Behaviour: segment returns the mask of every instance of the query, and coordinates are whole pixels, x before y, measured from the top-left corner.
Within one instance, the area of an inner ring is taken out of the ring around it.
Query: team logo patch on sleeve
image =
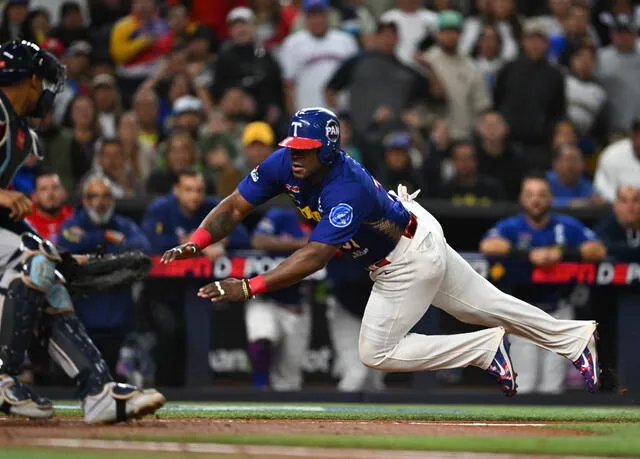
[[[340,228],[344,228],[350,225],[353,220],[353,208],[349,205],[345,203],[340,203],[331,209],[329,216],[329,220],[331,224],[335,227]]]
[[[252,179],[253,182],[257,182],[259,179],[259,175],[258,170],[259,166],[257,166],[251,171],[250,175]]]

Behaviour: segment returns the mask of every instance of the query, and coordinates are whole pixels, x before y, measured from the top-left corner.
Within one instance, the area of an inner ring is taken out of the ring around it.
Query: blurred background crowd
[[[288,117],[303,106],[326,106],[340,115],[343,150],[362,163],[389,189],[401,184],[422,191],[421,197],[445,200],[456,206],[487,206],[504,201],[518,202],[522,179],[533,170],[543,173],[550,184],[554,208],[617,207],[614,220],[638,255],[640,225],[640,2],[633,0],[5,0],[0,21],[0,42],[20,37],[31,40],[62,59],[69,78],[52,114],[37,126],[46,159],[30,158],[14,179],[12,187],[32,197],[35,209],[29,219],[45,237],[78,251],[135,248],[157,254],[186,239],[215,202],[231,193],[241,178],[268,156],[286,133]],[[131,327],[130,313],[135,296],[128,291],[78,303],[78,312],[115,370]],[[304,233],[280,229],[280,242],[254,236],[251,228],[241,228],[225,243],[227,248],[294,249],[304,241]],[[144,216],[135,222],[114,214],[114,202],[131,197],[145,198]],[[157,349],[166,357],[186,332],[177,328]],[[161,383],[174,383],[176,357],[160,378]],[[167,301],[174,292],[156,285],[150,296]],[[212,260],[224,253],[225,247],[213,246],[206,255]],[[274,234],[273,219],[262,223],[262,235]],[[104,305],[121,305],[122,318]],[[261,354],[260,342],[248,352]],[[177,298],[172,313],[181,307]]]

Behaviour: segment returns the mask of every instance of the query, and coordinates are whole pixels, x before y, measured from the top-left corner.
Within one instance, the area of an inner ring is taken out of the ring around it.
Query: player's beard
[[[90,220],[95,224],[99,226],[105,225],[112,219],[115,208],[115,203],[108,208],[105,212],[101,213],[98,212],[93,209],[87,207],[86,210]]]
[[[549,213],[549,209],[548,208],[546,209],[542,209],[536,212],[527,212],[527,215],[530,220],[537,224],[538,224],[545,220],[546,219]]]

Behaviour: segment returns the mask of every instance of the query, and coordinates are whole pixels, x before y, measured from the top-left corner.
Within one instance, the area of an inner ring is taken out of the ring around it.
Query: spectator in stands
[[[594,179],[594,185],[598,193],[608,202],[614,202],[616,191],[620,185],[631,185],[640,189],[640,115],[631,123],[631,132],[628,137],[613,143],[603,150],[600,156]]]
[[[343,63],[332,76],[326,87],[326,103],[336,111],[338,107],[338,92],[345,90],[349,90],[349,112],[356,137],[366,139],[371,143],[379,140],[392,129],[402,127],[402,116],[413,106],[426,101],[428,94],[428,81],[412,68],[400,62],[394,55],[398,41],[398,30],[395,22],[379,22],[372,50],[355,56]],[[378,115],[383,110],[387,115],[381,123],[377,121]],[[371,129],[374,124],[378,125],[378,129]]]
[[[462,54],[471,54],[475,44],[479,42],[480,38],[487,26],[494,26],[498,31],[501,44],[501,52],[500,56],[503,60],[508,61],[515,59],[518,54],[518,45],[521,34],[521,26],[516,9],[515,0],[494,0],[485,2],[487,7],[476,16],[466,18],[460,40],[459,49]]]
[[[556,62],[563,66],[568,67],[570,57],[580,48],[589,43],[595,50],[599,45],[599,40],[596,32],[589,22],[591,13],[587,2],[565,2],[570,4],[567,16],[560,25],[560,29],[554,29],[553,23],[548,26],[550,31],[549,35],[550,43],[549,57],[552,62]]]
[[[174,44],[179,44],[185,46],[196,36],[205,36],[210,40],[212,39],[211,34],[207,27],[202,25],[197,22],[193,21],[188,18],[188,10],[186,6],[182,4],[175,4],[169,8],[167,21],[172,31],[174,38]]]
[[[503,186],[506,199],[516,201],[519,194],[521,182],[524,175],[524,170],[521,159],[514,153],[508,137],[509,128],[501,114],[496,111],[489,111],[482,115],[476,127],[476,136],[475,147],[477,155],[479,173],[497,179]]]
[[[48,165],[48,169],[57,171],[64,186],[70,193],[75,193],[80,180],[92,167],[97,144],[100,134],[95,106],[92,99],[88,96],[79,95],[69,105],[67,125],[71,128],[64,128],[54,137],[46,143],[45,149],[46,153],[44,162]]]
[[[474,63],[480,70],[488,87],[494,89],[498,71],[506,64],[507,60],[504,55],[502,39],[496,26],[491,24],[484,25],[476,43],[473,47],[471,53]]]
[[[275,133],[268,123],[261,121],[257,121],[248,124],[245,128],[242,135],[242,142],[244,149],[244,155],[245,167],[241,172],[243,175],[255,168],[267,158],[274,150]]]
[[[309,348],[311,337],[311,289],[302,283],[279,291],[260,296],[247,302],[245,308],[245,321],[253,387],[259,389],[272,389],[276,391],[293,391],[302,390],[305,353],[300,351]],[[295,208],[271,208],[258,223],[250,241],[254,249],[265,251],[272,255],[286,256],[306,245],[311,228]]]
[[[136,195],[145,190],[143,184],[136,182],[135,178],[131,172],[131,168],[127,161],[121,142],[117,139],[113,138],[105,138],[100,141],[92,174],[95,175],[102,175],[109,179],[111,183],[111,190],[115,199],[119,199]]]
[[[204,157],[204,174],[206,183],[214,186],[216,195],[222,198],[226,197],[234,191],[243,176],[234,165],[234,161],[237,157],[233,144],[223,137],[216,136],[207,138],[200,143],[200,148]]]
[[[595,230],[606,246],[608,255],[619,261],[639,262],[640,258],[640,189],[629,185],[620,185],[617,190],[612,213],[599,222]]]
[[[256,42],[267,49],[277,49],[284,40],[290,33],[295,19],[297,15],[297,8],[293,5],[282,5],[279,0],[253,0],[249,3],[256,17]]]
[[[620,15],[615,17],[610,29],[612,45],[600,50],[598,54],[598,64],[597,75],[607,93],[608,101],[606,108],[606,119],[610,133],[616,135],[622,135],[626,133],[632,121],[640,111],[640,94],[637,89],[637,83],[640,78],[640,54],[637,43],[637,25],[632,16]]]
[[[149,241],[143,232],[133,220],[114,214],[115,204],[111,182],[103,176],[95,175],[87,178],[82,187],[82,208],[62,225],[60,244],[74,253],[93,253],[103,250],[108,253],[130,250],[150,251]],[[112,374],[114,375],[120,348],[127,333],[131,331],[133,326],[133,302],[131,286],[122,286],[106,291],[85,295],[75,301],[75,311],[86,328],[89,335],[100,351]]]
[[[363,162],[363,155],[359,148],[354,145],[354,134],[352,124],[352,119],[350,113],[342,111],[337,114],[340,122],[341,145],[341,149],[351,157],[362,164]]]
[[[41,236],[55,243],[58,243],[61,225],[69,218],[73,215],[73,208],[69,205],[65,203],[67,194],[57,174],[49,171],[43,171],[35,178],[35,189],[31,197],[33,204],[33,212],[27,217],[27,221],[32,225]]]
[[[151,244],[151,253],[159,255],[169,248],[188,240],[191,235],[198,227],[202,220],[219,201],[216,197],[205,197],[205,182],[201,174],[191,169],[187,169],[180,172],[174,188],[171,193],[153,200],[146,209],[141,225]],[[146,295],[153,302],[156,309],[162,312],[163,320],[157,319],[153,329],[157,334],[157,345],[155,350],[157,366],[157,380],[164,385],[183,385],[186,358],[185,339],[186,333],[184,300],[182,290],[186,279],[178,279],[173,283],[171,279],[151,280]],[[250,245],[248,233],[243,225],[238,225],[225,241],[210,246],[203,251],[203,255],[213,260],[225,254],[227,249],[232,250],[248,249]]]
[[[121,106],[120,97],[117,90],[115,78],[111,75],[107,74],[100,74],[93,78],[92,83],[92,95],[98,114],[98,121],[101,133],[104,137],[112,138],[116,137],[118,120],[121,114]]]
[[[56,98],[56,103],[53,109],[53,121],[58,125],[62,124],[68,112],[69,105],[76,95],[89,95],[90,93],[88,72],[90,63],[90,56],[92,48],[88,42],[78,41],[71,44],[63,53],[61,57],[61,62],[66,66],[68,78],[62,91]]]
[[[377,174],[378,178],[385,188],[390,189],[395,189],[400,184],[406,185],[409,190],[415,190],[423,188],[421,164],[416,164],[416,158],[420,158],[420,153],[416,151],[413,144],[413,140],[410,133],[406,131],[396,131],[388,134],[383,140],[384,151],[383,156],[383,163]]]
[[[379,18],[383,22],[393,22],[397,25],[399,38],[398,46],[396,52],[398,59],[408,66],[416,66],[415,58],[419,50],[419,44],[435,34],[438,29],[438,19],[436,13],[421,7],[421,0],[396,0],[396,8],[387,11]]]
[[[606,130],[604,115],[604,109],[607,98],[607,94],[603,87],[594,77],[595,59],[595,49],[588,44],[575,50],[569,59],[570,71],[565,78],[567,105],[567,116],[573,123],[581,136],[589,136],[600,139],[604,138]]]
[[[29,0],[8,0],[2,14],[2,20],[0,23],[0,43],[4,43],[8,41],[20,38],[23,31],[23,27],[27,18],[28,12]]]
[[[80,7],[76,1],[68,1],[61,4],[59,12],[60,20],[59,25],[52,31],[51,35],[61,41],[64,46],[69,47],[74,41],[83,41],[90,42],[90,37],[89,30],[86,28]],[[51,21],[55,24],[55,20]]]
[[[197,154],[196,145],[194,140],[188,132],[182,131],[178,131],[172,134],[167,141],[167,149],[165,155],[166,162],[165,167],[159,168],[152,172],[147,183],[147,192],[151,194],[165,194],[170,192],[177,181],[179,172],[196,166]]]
[[[606,249],[593,232],[576,219],[565,215],[554,214],[550,211],[552,200],[551,188],[545,176],[532,174],[524,178],[520,200],[524,213],[501,220],[490,230],[480,244],[480,251],[488,257],[510,257],[528,260],[536,267],[548,268],[561,260],[601,261],[606,256]],[[536,346],[526,340],[514,335],[509,335],[511,346],[510,352],[515,370],[518,374],[518,393],[523,394],[535,392],[551,394],[563,393],[568,366],[566,359]],[[574,307],[583,305],[574,303],[577,296],[572,295],[578,286],[568,284],[561,286],[532,285],[515,288],[512,293],[517,297],[537,306],[559,319],[573,319]]]
[[[173,107],[173,117],[171,125],[172,130],[184,131],[189,132],[195,141],[198,141],[200,134],[200,127],[204,119],[203,105],[200,99],[191,95],[185,95],[175,100]]]
[[[218,124],[220,129],[219,133],[224,135],[236,143],[234,145],[237,152],[242,149],[241,139],[242,133],[247,123],[256,118],[256,104],[254,99],[246,92],[240,88],[234,87],[227,90],[223,95],[218,105],[219,110],[216,110],[212,116],[212,124]]]
[[[490,94],[481,73],[469,57],[458,52],[458,46],[463,23],[463,19],[460,13],[450,10],[438,13],[438,29],[437,38],[438,46],[432,48],[423,55],[421,59],[435,75],[444,88],[445,107],[444,116],[449,128],[450,136],[453,140],[459,140],[471,137],[474,125],[482,112],[490,108],[492,103]]]
[[[474,145],[468,141],[459,141],[454,143],[450,148],[450,154],[454,168],[454,174],[452,178],[444,184],[440,194],[442,198],[449,199],[455,205],[464,205],[468,206],[481,205],[488,205],[495,201],[504,200],[504,191],[501,184],[497,180],[492,177],[479,173],[477,157]]]
[[[117,21],[123,17],[126,16],[129,11],[127,7],[127,2],[117,0],[113,1],[105,0],[99,1],[91,1],[89,5],[91,24],[92,28],[99,29],[112,26]],[[46,2],[50,0],[42,0]]]
[[[34,9],[32,6],[22,27],[21,38],[32,42],[42,46],[43,42],[48,38],[51,32],[51,26],[48,12],[44,9]]]
[[[135,92],[137,88],[145,79],[158,71],[163,58],[172,50],[173,34],[167,22],[157,14],[154,0],[133,0],[131,14],[118,21],[113,27],[111,33],[109,50],[112,58],[117,65],[116,73],[118,78],[118,85],[125,97]],[[128,107],[129,99],[123,103]]]
[[[232,10],[227,17],[231,38],[221,50],[216,65],[214,84],[212,90],[215,99],[220,100],[225,91],[233,87],[241,87],[255,99],[257,106],[257,117],[267,119],[271,123],[276,122],[282,111],[283,103],[282,80],[280,66],[272,54],[258,43],[255,33],[255,16],[249,8],[239,7]]]
[[[579,140],[577,131],[575,125],[570,120],[564,119],[557,122],[554,126],[550,145],[551,151],[555,150],[559,146],[565,144],[577,144]]]
[[[289,115],[303,107],[325,105],[324,89],[329,79],[342,63],[357,53],[358,49],[356,41],[350,34],[337,30],[330,29],[328,12],[329,4],[328,0],[303,0],[303,10],[306,17],[306,28],[291,35],[284,41],[280,53],[280,61],[285,82],[285,106]]]
[[[549,44],[546,27],[539,19],[531,19],[524,26],[522,43],[524,52],[521,57],[503,67],[498,76],[494,94],[495,107],[504,117],[510,127],[510,135],[516,149],[522,153],[523,159],[529,168],[549,168],[551,157],[547,145],[554,124],[565,116],[566,106],[565,88],[563,75],[547,61],[546,56]]]
[[[157,96],[153,90],[145,88],[141,88],[135,95],[133,99],[133,109],[138,121],[140,129],[139,137],[142,144],[147,148],[151,148],[155,149],[163,139],[163,134],[158,124],[159,112],[159,101]]]
[[[142,184],[146,183],[155,163],[156,157],[156,149],[144,143],[140,140],[140,127],[136,116],[134,112],[130,111],[122,114],[119,120],[118,131],[117,137],[121,144],[127,161],[130,165],[133,176],[136,177],[136,181]]]
[[[553,197],[552,205],[555,207],[583,207],[602,204],[603,200],[595,191],[592,184],[588,179],[584,177],[584,160],[582,152],[577,145],[570,143],[558,145],[555,151],[551,170],[547,172],[547,178],[550,184]]]

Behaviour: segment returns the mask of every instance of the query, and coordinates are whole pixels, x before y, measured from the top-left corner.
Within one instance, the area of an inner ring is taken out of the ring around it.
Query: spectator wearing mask
[[[491,26],[495,27],[499,35],[499,39],[501,43],[501,52],[500,57],[505,61],[509,61],[515,59],[518,54],[518,45],[521,33],[521,26],[516,9],[516,5],[514,0],[493,0],[484,2],[480,1],[476,4],[483,3],[487,6],[484,10],[480,10],[478,15],[466,18],[459,45],[459,51],[463,54],[471,54],[476,43],[478,43],[487,26]]]
[[[640,79],[640,54],[637,43],[637,26],[633,17],[628,15],[619,15],[614,17],[610,29],[612,44],[598,52],[598,66],[596,74],[606,91],[608,99],[605,111],[609,133],[621,135],[627,132],[629,126],[640,111],[640,92],[637,84]]]
[[[504,199],[504,192],[502,186],[496,179],[482,174],[478,172],[478,163],[475,149],[472,143],[467,141],[459,141],[454,143],[450,148],[450,154],[454,169],[454,174],[452,178],[444,184],[440,193],[442,198],[449,199],[455,205],[463,205],[467,206],[482,205],[488,205],[495,201],[499,201]]]
[[[631,126],[631,131],[628,137],[613,143],[603,150],[599,158],[594,179],[594,185],[598,194],[602,196],[607,202],[614,202],[616,191],[620,185],[631,185],[640,189],[640,115],[633,122]]]
[[[497,73],[506,63],[508,59],[504,56],[502,39],[495,25],[488,24],[484,25],[476,43],[473,47],[470,55],[473,59],[474,63],[480,70],[488,87],[493,89],[496,83]]]
[[[419,45],[438,31],[438,18],[436,13],[421,7],[421,0],[396,0],[396,7],[383,13],[380,18],[381,22],[392,22],[396,24],[398,28],[399,41],[396,51],[398,59],[406,65],[412,66],[416,65],[415,58],[419,50]]]
[[[93,78],[92,83],[92,95],[98,115],[98,121],[102,135],[107,138],[112,138],[116,137],[118,120],[121,114],[121,105],[115,79],[112,75],[104,73]]]
[[[79,95],[70,103],[67,117],[70,128],[64,128],[44,146],[46,152],[44,162],[48,169],[56,171],[59,175],[64,187],[74,194],[81,180],[92,168],[98,140],[100,136],[99,125],[97,119],[97,113],[92,99],[88,96]]]
[[[567,103],[567,116],[573,123],[581,136],[589,136],[595,139],[603,139],[606,135],[606,130],[604,112],[605,105],[607,101],[607,93],[600,83],[594,78],[595,58],[595,49],[588,44],[575,50],[569,59],[570,67],[570,72],[566,75],[565,80]]]
[[[553,197],[552,206],[557,207],[583,207],[602,204],[603,200],[596,193],[591,182],[584,175],[584,160],[582,152],[578,146],[574,144],[568,143],[557,147],[555,151],[551,170],[547,172],[547,178],[550,184]]]
[[[176,245],[187,241],[205,217],[219,202],[218,198],[206,197],[205,192],[206,185],[202,175],[192,169],[186,169],[179,173],[175,186],[171,192],[152,201],[145,211],[141,225],[151,244],[151,253],[157,255]],[[164,320],[158,319],[154,329],[157,334],[157,344],[155,349],[157,369],[156,380],[163,385],[182,385],[185,373],[186,337],[184,298],[184,287],[185,279],[149,279],[145,296],[155,304],[155,309],[162,312]],[[213,260],[225,254],[227,250],[240,250],[250,248],[249,235],[243,225],[237,225],[225,241],[210,246],[203,250],[203,255]]]
[[[462,140],[471,137],[474,125],[479,115],[492,106],[491,97],[481,73],[469,57],[458,52],[458,46],[464,18],[457,11],[447,10],[438,13],[438,28],[437,39],[438,45],[426,52],[421,59],[434,74],[444,88],[444,97],[446,101],[444,117],[448,125],[450,136],[453,140]]]
[[[329,25],[328,0],[303,0],[303,12],[306,17],[306,28],[287,37],[282,46],[280,53],[280,61],[285,82],[285,106],[289,115],[304,107],[325,106],[325,97],[324,90],[328,81],[342,63],[353,56],[358,52],[358,47],[356,42],[350,34],[337,30],[330,29]]]
[[[420,157],[420,153],[413,147],[413,140],[410,133],[406,131],[398,131],[388,134],[383,140],[384,150],[382,167],[376,175],[385,188],[390,189],[395,189],[400,184],[406,185],[408,189],[415,190],[423,188],[422,177],[422,170],[417,163]]]
[[[27,18],[29,6],[29,0],[8,0],[2,13],[2,20],[0,23],[0,43],[3,43],[20,38],[22,34],[24,25]]]
[[[615,200],[613,204],[613,212],[597,224],[595,231],[606,245],[608,255],[619,261],[640,262],[640,189],[629,185],[622,185],[617,188]]]
[[[508,137],[509,127],[500,113],[496,111],[489,111],[481,116],[476,127],[476,133],[475,148],[477,153],[478,167],[480,174],[497,179],[503,186],[506,199],[516,201],[518,197],[524,172],[521,161],[514,152]]]
[[[562,260],[600,261],[606,256],[606,249],[594,233],[575,218],[551,212],[552,197],[550,185],[544,176],[532,174],[524,178],[520,200],[523,210],[521,214],[501,220],[490,230],[480,244],[480,251],[487,257],[512,257],[529,260],[534,266],[548,267]],[[514,369],[518,374],[518,393],[525,394],[535,392],[550,394],[563,393],[568,366],[566,359],[536,346],[530,342],[514,335],[509,335],[510,349]],[[516,288],[511,294],[539,307],[558,319],[573,319],[575,303],[573,293],[577,287],[573,285],[553,286],[530,285]]]
[[[118,21],[112,28],[109,47],[111,57],[117,65],[116,74],[118,78],[118,85],[122,92],[123,96],[134,93],[139,85],[148,77],[158,72],[163,57],[169,54],[172,48],[173,34],[167,22],[158,16],[154,0],[133,0],[131,14]],[[129,99],[123,102],[128,107]]]
[[[397,59],[395,52],[398,41],[398,28],[394,22],[379,22],[372,50],[355,56],[343,63],[332,76],[326,87],[326,96],[327,104],[334,109],[338,108],[338,92],[348,90],[350,95],[348,110],[351,116],[351,122],[357,138],[365,139],[373,144],[392,129],[402,125],[402,117],[412,106],[426,101],[429,88],[428,81],[412,68],[407,66]],[[381,111],[387,114],[381,121],[378,115]],[[371,129],[374,124],[381,125],[379,129]]]
[[[216,65],[215,77],[212,91],[214,98],[219,100],[225,91],[233,87],[241,87],[253,97],[257,105],[257,116],[272,123],[277,121],[282,111],[283,103],[282,77],[280,67],[273,55],[258,42],[256,37],[255,16],[249,8],[239,7],[232,10],[227,17],[231,39],[221,48]]]
[[[141,250],[148,253],[150,249],[149,241],[138,225],[128,218],[114,214],[115,204],[111,183],[105,176],[94,175],[87,178],[82,187],[82,207],[61,226],[60,245],[68,249],[73,253],[95,253],[102,250],[106,253],[113,253],[130,250]],[[75,311],[87,330],[91,339],[100,351],[112,374],[115,374],[120,348],[126,336],[133,329],[133,308],[134,304],[131,285],[127,285],[100,292],[85,295],[75,301]]]
[[[548,62],[546,56],[549,44],[546,27],[539,19],[531,19],[524,25],[522,42],[524,53],[516,60],[504,66],[498,74],[494,95],[495,108],[502,114],[510,127],[510,135],[516,149],[520,152],[528,168],[548,168],[552,159],[547,148],[547,143],[556,122],[565,117],[566,103],[564,76]]]
[[[90,42],[90,36],[89,31],[86,27],[80,6],[76,1],[68,1],[61,4],[59,10],[59,15],[60,20],[58,26],[54,28],[51,35],[61,41],[64,46],[69,47],[74,41],[83,41]],[[57,18],[52,16],[52,23],[57,24]],[[49,0],[45,0],[49,3]]]
[[[151,194],[167,194],[172,190],[178,178],[180,172],[194,167],[197,159],[197,151],[195,141],[188,132],[182,131],[177,131],[171,135],[167,141],[167,149],[165,154],[166,160],[165,167],[159,168],[152,172],[147,183],[147,192]]]
[[[34,227],[40,236],[56,244],[59,242],[60,229],[62,224],[73,215],[73,208],[69,205],[65,204],[67,194],[57,174],[51,172],[43,171],[35,178],[35,189],[31,197],[33,205],[33,212],[26,219],[30,225]]]
[[[105,138],[99,142],[99,147],[96,156],[94,171],[92,173],[95,175],[103,175],[110,180],[112,193],[115,199],[120,199],[133,196],[144,190],[131,174],[131,168],[127,161],[121,142],[115,138]]]

